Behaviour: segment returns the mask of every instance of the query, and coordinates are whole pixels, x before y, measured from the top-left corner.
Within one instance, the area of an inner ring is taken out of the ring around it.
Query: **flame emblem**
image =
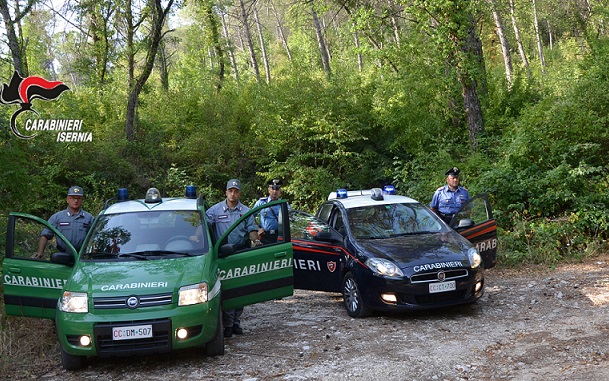
[[[22,112],[30,111],[38,114],[32,107],[32,101],[36,99],[42,99],[47,101],[56,99],[65,91],[70,88],[62,82],[58,81],[49,81],[41,77],[33,76],[22,78],[16,70],[9,84],[3,84],[0,94],[0,103],[5,105],[16,104],[20,104],[20,109],[15,112],[11,118],[11,129],[16,136],[23,139],[30,139],[36,136],[36,134],[28,136],[20,133],[16,126],[16,119]]]

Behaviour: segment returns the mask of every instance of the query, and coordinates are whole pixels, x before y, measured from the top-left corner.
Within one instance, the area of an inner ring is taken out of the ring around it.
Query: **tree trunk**
[[[226,14],[223,10],[221,14],[221,19],[223,30],[223,34],[226,41],[226,46],[229,57],[229,59],[235,80],[239,84],[239,73],[233,47],[231,45],[228,26],[226,20]]]
[[[506,78],[508,86],[508,88],[512,88],[513,78],[513,70],[511,57],[508,40],[507,40],[501,16],[497,8],[495,0],[488,0],[492,8],[492,12],[496,27],[496,32],[499,39],[503,58],[504,62]]]
[[[531,77],[531,72],[529,63],[526,54],[520,35],[519,28],[518,28],[515,16],[515,11],[514,0],[509,0],[510,12],[512,25],[514,30],[514,33],[518,48],[520,56],[526,71],[529,78]]]
[[[323,35],[320,22],[316,12],[314,8],[314,3],[312,0],[311,5],[311,10],[312,14],[313,22],[315,29],[318,43],[318,47],[320,52],[322,67],[327,78],[331,77],[331,72],[328,52],[326,48],[326,44]]]
[[[254,74],[257,81],[260,81],[260,77],[259,68],[256,56],[252,37],[248,22],[248,16],[244,2],[244,0],[239,0],[240,2],[241,17],[243,25],[243,29],[245,40],[250,56],[251,64],[254,71]]]
[[[534,20],[534,28],[538,51],[542,72],[545,72],[545,62],[539,28],[538,18],[536,6],[536,0],[532,0]]]
[[[11,16],[7,0],[0,0],[0,14],[3,20],[8,41],[8,46],[12,57],[14,69],[18,73],[24,78],[29,76],[29,72],[26,53],[26,45],[23,41],[22,33],[15,31],[15,26],[20,30],[21,19],[28,14],[31,10],[35,0],[29,0],[22,12],[18,7],[18,3],[15,4],[14,19]]]
[[[253,8],[254,16],[259,36],[260,45],[261,49],[261,53],[265,69],[265,73],[266,83],[270,84],[271,77],[270,70],[269,59],[267,54],[265,42],[263,32],[258,13],[256,5],[254,3]]]
[[[354,42],[357,52],[357,56],[358,68],[359,72],[363,72],[363,58],[360,49],[360,44],[358,32],[356,29],[353,33],[354,37]]]
[[[215,3],[210,0],[205,2],[205,14],[207,18],[207,23],[213,48],[213,53],[218,63],[218,74],[216,86],[216,92],[219,93],[222,88],[225,76],[225,70],[224,53],[220,39],[220,35],[218,22],[215,10]],[[214,59],[210,51],[210,65],[213,69]]]
[[[152,5],[155,7],[152,10],[151,28],[148,37],[149,42],[144,65],[140,74],[136,79],[134,76],[134,83],[129,92],[126,119],[126,125],[127,139],[133,142],[135,135],[135,126],[137,107],[140,94],[153,69],[155,59],[163,36],[162,32],[166,19],[167,15],[173,4],[174,0],[169,0],[165,8],[162,7],[161,0],[154,0]]]
[[[283,45],[286,51],[286,53],[290,62],[292,62],[292,55],[289,46],[287,42],[287,39],[284,33],[283,27],[274,3],[271,1],[269,1],[275,17],[277,22],[277,29]]]

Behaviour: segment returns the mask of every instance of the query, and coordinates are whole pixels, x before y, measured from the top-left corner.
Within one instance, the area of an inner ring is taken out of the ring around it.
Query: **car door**
[[[65,237],[43,219],[23,213],[10,213],[7,226],[5,256],[2,265],[2,281],[4,289],[4,297],[5,311],[7,315],[55,319],[57,302],[72,271],[72,267],[62,264],[52,263],[50,259],[52,253],[57,251],[54,244],[56,237],[48,243],[41,258],[33,258],[37,249],[40,233],[44,227],[52,230],[66,245],[68,253],[76,258],[76,251]]]
[[[288,205],[286,200],[278,200],[251,210],[240,218],[215,244],[214,248],[218,253],[218,263],[222,288],[222,307],[226,310],[293,295],[293,254],[288,217]],[[282,205],[278,216],[279,224],[277,241],[252,247],[248,235],[252,229],[257,230],[257,226],[254,221],[254,216],[265,208],[277,204]]]
[[[496,222],[492,215],[492,211],[487,194],[479,194],[472,198],[465,204],[461,208],[454,216],[449,225],[475,245],[483,259],[485,268],[488,269],[496,266],[497,236]]]
[[[299,211],[290,211],[290,228],[294,254],[294,288],[301,289],[334,292],[341,292],[343,257],[342,237],[326,223],[307,213]]]

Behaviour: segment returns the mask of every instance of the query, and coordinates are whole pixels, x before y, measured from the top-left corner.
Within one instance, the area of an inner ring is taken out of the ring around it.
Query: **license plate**
[[[123,340],[134,339],[149,338],[153,337],[152,332],[152,325],[139,325],[137,326],[117,327],[113,327],[112,334],[113,340]]]
[[[449,281],[437,283],[430,283],[429,286],[429,292],[432,293],[438,293],[452,291],[456,290],[456,281],[452,280],[454,281]]]

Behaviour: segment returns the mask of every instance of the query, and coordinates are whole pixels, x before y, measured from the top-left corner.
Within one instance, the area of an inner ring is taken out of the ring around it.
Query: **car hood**
[[[467,255],[468,250],[472,245],[456,232],[446,232],[442,233],[435,233],[403,236],[391,238],[358,240],[358,245],[372,256],[391,260],[403,270],[414,269],[414,272],[447,268],[469,267],[470,264]],[[411,274],[412,270],[407,272]]]
[[[180,286],[194,284],[200,282],[203,271],[199,262],[192,260],[195,258],[176,258],[172,259],[141,261],[143,260],[131,261],[94,262],[92,261],[80,262],[72,276],[68,287],[72,291],[86,292],[92,295],[101,297],[118,295],[166,293],[176,291]]]

